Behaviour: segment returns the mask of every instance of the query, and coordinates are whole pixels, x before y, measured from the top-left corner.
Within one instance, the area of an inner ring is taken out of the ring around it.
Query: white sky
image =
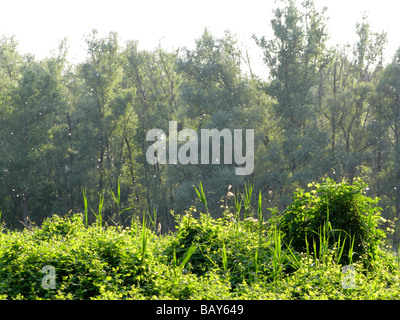
[[[271,29],[269,25],[272,10],[275,6],[273,0],[203,0],[199,1],[187,0],[114,0],[110,1],[98,0],[15,0],[9,1],[3,0],[0,9],[0,35],[16,35],[22,53],[33,53],[39,60],[50,55],[51,50],[56,49],[61,38],[68,37],[70,49],[69,58],[71,62],[82,60],[85,55],[84,35],[89,33],[94,29],[98,29],[102,37],[112,31],[117,31],[121,39],[121,46],[125,40],[139,40],[139,48],[151,50],[160,43],[167,50],[184,46],[193,47],[195,39],[200,37],[206,26],[214,36],[220,37],[227,28],[235,33],[240,41],[249,49],[254,71],[262,75],[261,51],[251,38],[252,34],[271,37]],[[329,19],[328,26],[332,39],[330,44],[355,42],[355,23],[361,20],[363,12],[367,12],[373,31],[387,31],[389,39],[387,54],[389,60],[400,45],[400,20],[398,16],[399,0],[315,0],[317,6],[327,6]]]

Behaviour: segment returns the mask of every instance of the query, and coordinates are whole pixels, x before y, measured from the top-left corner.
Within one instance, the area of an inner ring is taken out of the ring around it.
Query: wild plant
[[[285,255],[285,254],[282,249],[282,236],[281,231],[277,228],[275,227],[273,234],[273,238],[272,255],[271,260],[272,258],[272,278],[274,282],[282,278],[283,272],[283,266]]]
[[[204,255],[211,263],[215,268],[217,270],[222,273],[225,277],[229,278],[231,273],[229,269],[228,268],[228,259],[226,247],[225,242],[225,240],[222,241],[222,246],[220,249],[221,253],[222,269],[221,268],[211,256],[202,250],[200,245],[200,249]]]
[[[110,188],[116,207],[116,211],[118,219],[120,219],[121,214],[126,211],[131,209],[134,207],[130,207],[122,209],[121,208],[121,192],[120,181],[118,177],[117,182],[117,192],[116,196],[115,194],[111,188]]]
[[[207,204],[207,202],[203,187],[200,179],[199,183],[198,188],[194,187],[200,201],[204,204],[207,213],[208,212],[209,212]]]
[[[338,184],[328,178],[323,184],[309,184],[309,188],[316,187],[309,192],[301,189],[297,190],[293,203],[286,210],[278,223],[283,233],[285,244],[291,243],[295,251],[311,253],[316,257],[334,247],[341,252],[341,262],[346,263],[343,252],[348,252],[353,260],[363,258],[368,256],[373,260],[384,236],[383,231],[378,228],[381,208],[377,207],[377,199],[372,199],[363,195],[366,185],[360,181],[355,181],[352,185],[344,181]],[[348,235],[348,241],[342,238],[339,246],[335,238],[337,234]]]
[[[146,215],[143,215],[142,227],[141,234],[141,239],[140,237],[141,243],[141,264],[144,265],[145,261],[145,257],[147,249],[148,237],[147,229],[146,224]]]
[[[103,221],[102,213],[104,204],[104,195],[100,194],[100,197],[98,205],[98,210],[96,214],[96,212],[92,210],[92,211],[96,218],[96,224],[101,227],[102,227]],[[88,199],[86,193],[86,187],[83,191],[84,211],[84,216],[85,226],[88,226],[88,207],[89,209],[88,203]]]
[[[175,287],[178,283],[178,275],[182,273],[185,267],[185,266],[190,259],[193,254],[196,250],[198,245],[192,244],[185,254],[182,261],[178,266],[177,262],[176,251],[174,247],[173,256],[173,267],[172,269],[174,277],[174,285]]]
[[[222,257],[223,271],[225,275],[228,273],[228,263],[226,249],[225,245],[225,241],[223,242],[222,251]]]
[[[157,209],[155,206],[153,209],[153,218],[149,213],[149,217],[152,229],[155,230],[156,230],[157,216]]]
[[[258,236],[258,245],[256,249],[254,260],[255,266],[255,271],[256,279],[258,276],[258,268],[259,270],[258,259],[259,251],[261,246],[263,229],[262,228],[263,224],[262,205],[262,195],[260,190],[259,194],[257,210],[258,214],[259,231]]]
[[[96,218],[96,224],[101,228],[103,224],[103,213],[104,199],[104,195],[102,194],[100,194],[99,202],[98,206],[98,210],[97,213],[93,211],[94,214]]]
[[[246,218],[250,216],[251,214],[251,205],[253,189],[253,185],[249,184],[245,184],[245,191],[243,200],[244,210],[244,218]]]
[[[86,194],[86,187],[83,191],[84,210],[85,226],[88,226],[88,202]]]

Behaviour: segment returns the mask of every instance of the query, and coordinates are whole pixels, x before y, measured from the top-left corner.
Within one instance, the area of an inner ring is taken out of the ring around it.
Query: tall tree
[[[244,62],[242,53],[234,36],[227,31],[223,38],[215,38],[206,29],[201,38],[196,40],[196,47],[192,50],[184,50],[178,62],[178,69],[184,79],[181,86],[184,111],[181,119],[182,127],[196,130],[199,138],[202,129],[216,129],[220,133],[226,128],[232,133],[234,129],[243,129],[242,142],[246,139],[245,129],[256,129],[261,120],[256,113],[258,93],[254,88],[255,83],[243,74],[242,70]],[[188,166],[178,164],[174,175],[179,183],[176,193],[179,202],[188,205],[195,194],[193,186],[198,184],[199,180],[208,188],[209,204],[209,210],[219,211],[219,201],[225,194],[230,183],[238,189],[243,186],[245,181],[251,181],[253,175],[243,176],[236,175],[236,169],[237,165],[232,157],[232,164],[228,164],[225,158],[225,146],[232,142],[221,137],[220,141],[220,158],[216,159],[221,165],[212,164],[209,158],[209,164],[204,164],[200,157],[200,147],[197,157],[198,165]],[[242,155],[250,151],[242,143]],[[235,140],[234,148],[240,147]],[[213,154],[210,146],[209,155]],[[193,194],[186,191],[191,189]]]
[[[380,155],[384,156],[385,160],[381,166],[381,173],[378,178],[381,180],[379,193],[385,199],[389,199],[394,206],[394,217],[400,217],[400,126],[400,48],[396,53],[391,63],[385,69],[380,79],[377,89],[377,94],[374,100],[374,106],[377,112],[380,116],[381,123],[380,127],[386,128],[383,135],[377,137],[381,142],[383,137],[390,145],[391,151]]]
[[[357,24],[356,29],[358,40],[353,48],[353,52],[350,52],[350,45],[332,49],[330,53],[329,65],[321,75],[318,93],[318,103],[322,118],[322,122],[326,124],[330,132],[330,147],[332,174],[339,180],[345,177],[351,181],[369,166],[371,148],[376,144],[374,140],[378,132],[374,131],[378,129],[374,120],[374,111],[370,101],[383,66],[382,54],[386,39],[386,34],[373,33],[365,16],[362,22]]]
[[[95,29],[86,39],[86,43],[88,47],[88,59],[81,67],[82,74],[86,88],[90,94],[91,112],[94,117],[91,118],[97,131],[95,135],[97,141],[94,142],[98,149],[97,159],[98,177],[98,192],[103,193],[105,188],[106,168],[105,161],[109,167],[111,163],[109,140],[112,133],[115,130],[117,109],[118,105],[114,103],[115,99],[118,94],[118,87],[122,72],[117,33],[112,32],[105,38],[98,38],[98,33]]]
[[[130,175],[135,177],[134,195],[139,213],[152,213],[156,210],[164,226],[172,226],[170,216],[170,206],[173,201],[173,196],[168,197],[174,185],[170,180],[167,185],[167,168],[159,164],[151,165],[146,158],[146,152],[150,144],[146,140],[147,132],[152,129],[160,129],[168,131],[169,121],[174,119],[180,107],[179,87],[181,79],[176,70],[177,53],[166,53],[160,47],[153,51],[139,51],[137,42],[129,41],[124,52],[124,75],[127,87],[136,93],[132,97],[132,109],[137,119],[137,124],[135,128],[131,128],[131,134],[125,134],[124,138],[130,170]]]
[[[18,44],[15,38],[2,36],[0,39],[0,123],[0,152],[2,155],[0,158],[0,205],[2,209],[4,218],[11,222],[16,209],[19,213],[19,207],[12,207],[16,204],[12,202],[11,191],[9,183],[10,179],[10,164],[12,160],[9,151],[13,152],[12,145],[10,141],[14,133],[10,124],[14,110],[13,98],[18,86],[18,80],[21,75],[21,66],[24,60],[18,51]]]
[[[318,126],[316,94],[321,72],[326,68],[327,62],[325,44],[327,39],[325,9],[319,12],[312,1],[304,1],[300,9],[294,1],[281,1],[282,6],[274,10],[274,15],[271,23],[274,36],[273,40],[268,40],[264,37],[255,40],[264,52],[264,58],[270,74],[270,82],[266,92],[275,99],[274,114],[280,129],[280,148],[282,156],[279,162],[280,170],[283,174],[280,178],[281,188],[290,188],[299,184],[304,186],[306,182],[313,180],[322,175],[326,169],[323,162],[326,145],[326,134]]]
[[[13,92],[11,101],[4,118],[4,125],[2,129],[5,135],[2,147],[6,150],[5,165],[6,170],[2,180],[8,191],[8,195],[12,201],[15,212],[20,215],[17,219],[27,226],[35,219],[40,221],[53,211],[52,204],[56,192],[54,186],[54,171],[56,167],[52,153],[54,149],[50,141],[53,127],[57,125],[57,118],[63,108],[64,103],[59,81],[59,74],[49,61],[36,62],[32,56],[27,56],[21,68],[21,73]]]

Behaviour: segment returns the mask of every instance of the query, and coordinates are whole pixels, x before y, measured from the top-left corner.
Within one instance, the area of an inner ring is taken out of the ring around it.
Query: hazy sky
[[[235,33],[244,46],[248,48],[256,69],[261,67],[261,53],[251,38],[251,34],[271,36],[270,19],[275,0],[247,0],[243,1],[227,0],[204,0],[200,1],[182,0],[115,0],[111,1],[95,0],[14,0],[2,2],[0,14],[0,34],[15,35],[20,45],[20,51],[24,53],[33,53],[39,60],[49,55],[52,49],[56,49],[60,39],[67,37],[69,41],[70,51],[69,57],[72,62],[81,60],[85,55],[84,35],[90,33],[92,29],[98,29],[102,37],[110,31],[117,31],[121,39],[121,45],[126,40],[138,40],[140,49],[153,49],[161,42],[162,47],[168,50],[184,46],[193,47],[195,38],[200,37],[205,27],[209,28],[212,34],[218,37],[223,35],[224,30],[228,29]],[[327,14],[330,18],[328,25],[331,37],[331,44],[351,42],[355,41],[355,22],[361,20],[363,12],[367,12],[373,31],[387,31],[389,38],[387,57],[391,57],[400,45],[400,20],[398,16],[399,1],[389,0],[315,0],[316,5],[329,7]]]

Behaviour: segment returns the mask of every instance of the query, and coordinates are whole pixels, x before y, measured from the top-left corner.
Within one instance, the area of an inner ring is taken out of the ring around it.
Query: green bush
[[[125,228],[84,224],[82,215],[63,217],[55,216],[45,221],[43,225],[29,230],[11,232],[4,229],[0,232],[0,299],[168,299],[388,299],[397,299],[400,291],[399,276],[399,260],[392,253],[378,248],[383,237],[377,226],[380,213],[375,201],[364,196],[362,184],[349,185],[345,183],[338,185],[328,181],[307,193],[301,190],[296,194],[294,202],[278,221],[277,211],[269,221],[263,221],[260,206],[258,219],[250,218],[243,220],[236,219],[240,215],[227,213],[222,219],[212,219],[209,213],[199,215],[199,219],[193,218],[194,208],[177,218],[176,233],[159,236],[146,226],[146,221],[133,223],[130,228]],[[349,262],[349,254],[342,262],[338,253],[339,236],[354,234],[356,229],[363,237],[353,236],[358,260],[351,263],[356,273],[356,289],[347,289],[342,286],[343,275],[342,265]],[[56,287],[47,289],[42,286],[44,265],[54,267],[56,275]],[[306,235],[303,244],[301,234]],[[313,241],[313,245],[303,248]]]
[[[233,289],[243,282],[252,282],[263,277],[266,281],[271,281],[279,275],[283,275],[284,271],[292,271],[296,269],[288,257],[282,244],[275,243],[278,239],[268,239],[264,224],[262,225],[255,219],[247,219],[239,222],[232,220],[230,216],[215,220],[208,214],[200,213],[200,219],[194,219],[193,214],[193,208],[184,215],[177,217],[177,229],[173,239],[165,249],[164,255],[170,258],[170,264],[175,251],[178,262],[181,261],[191,246],[195,245],[197,249],[191,256],[187,268],[192,273],[200,277],[210,272],[215,272],[229,280]],[[279,272],[275,269],[279,264],[280,268]]]
[[[217,220],[213,220],[208,213],[200,213],[200,218],[196,220],[193,216],[193,212],[196,208],[191,208],[184,216],[177,216],[177,221],[176,232],[174,238],[165,250],[165,255],[169,257],[171,262],[174,250],[178,261],[182,260],[189,249],[192,245],[196,245],[197,249],[191,256],[188,266],[191,272],[199,276],[203,275],[207,272],[212,270],[217,265],[222,266],[222,249],[225,237],[229,228],[225,227],[222,219]]]
[[[106,291],[116,291],[129,292],[133,286],[142,287],[151,287],[153,279],[152,269],[155,262],[150,249],[142,260],[140,239],[126,230],[110,227],[106,229],[95,226],[85,227],[81,215],[76,215],[71,218],[63,218],[55,216],[44,223],[42,228],[36,228],[32,231],[10,233],[3,238],[0,256],[0,278],[2,285],[0,289],[0,294],[5,294],[10,298],[14,298],[20,295],[28,299],[37,298],[53,298],[57,296],[68,297],[75,299],[87,299],[100,295]],[[60,284],[57,291],[46,290],[42,288],[41,283],[44,275],[40,270],[46,265],[54,266],[56,274],[56,283]],[[144,295],[151,294],[145,290],[141,290]]]
[[[284,234],[284,240],[287,245],[291,245],[297,252],[306,252],[318,256],[319,249],[324,246],[324,241],[330,250],[339,243],[343,251],[341,262],[346,264],[363,259],[367,261],[374,260],[384,237],[383,231],[378,228],[381,208],[377,207],[378,199],[373,199],[365,195],[366,185],[361,181],[357,181],[351,184],[344,181],[338,184],[328,178],[323,184],[309,184],[310,191],[298,190],[295,194],[294,200],[284,213],[279,224]]]

